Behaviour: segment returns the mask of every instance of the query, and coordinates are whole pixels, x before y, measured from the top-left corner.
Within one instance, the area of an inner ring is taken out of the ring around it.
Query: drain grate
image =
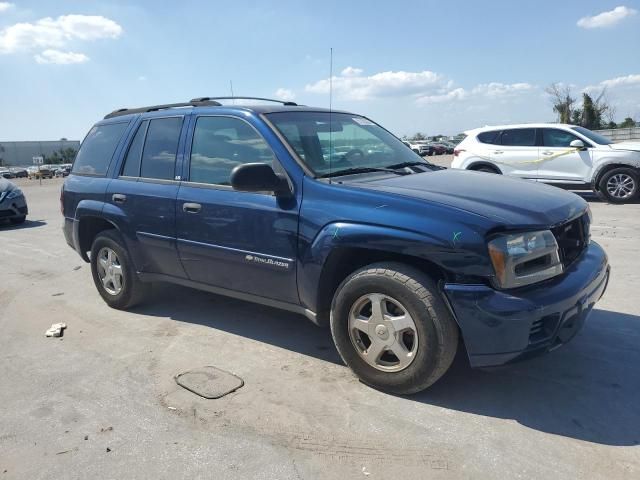
[[[239,377],[233,374],[212,366],[207,366],[188,371],[180,374],[175,377],[177,384],[190,391],[206,399],[217,399],[239,389],[244,385],[244,381]]]

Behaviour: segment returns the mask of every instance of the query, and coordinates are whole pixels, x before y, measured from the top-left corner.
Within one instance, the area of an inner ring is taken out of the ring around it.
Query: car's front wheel
[[[639,188],[639,176],[636,170],[629,168],[622,167],[610,170],[605,173],[600,180],[599,185],[599,194],[607,201],[611,203],[625,203],[632,200],[637,196]]]
[[[330,320],[333,339],[343,360],[363,382],[375,388],[397,394],[412,394],[429,387],[445,373],[453,361],[458,346],[458,328],[430,277],[420,271],[406,265],[397,263],[380,263],[370,265],[351,274],[339,287],[333,301]]]
[[[24,214],[23,216],[15,217],[10,219],[10,222],[15,225],[23,224],[25,222],[26,218],[26,217]]]
[[[149,285],[140,281],[121,236],[116,230],[106,230],[97,235],[92,245],[90,258],[92,274],[95,286],[103,299],[110,307],[118,309],[127,309],[141,302],[149,289]]]

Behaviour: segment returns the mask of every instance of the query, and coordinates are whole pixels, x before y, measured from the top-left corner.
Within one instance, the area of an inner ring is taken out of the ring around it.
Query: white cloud
[[[74,64],[87,62],[90,59],[85,54],[72,52],[64,52],[52,49],[48,49],[34,56],[37,63],[42,64]]]
[[[603,12],[594,16],[586,16],[578,20],[577,25],[582,28],[589,29],[610,27],[617,24],[626,18],[637,14],[637,10],[623,6],[619,6],[610,11]]]
[[[462,100],[468,97],[468,92],[463,88],[456,88],[445,93],[438,94],[432,95],[426,95],[418,97],[417,102],[421,104],[444,103],[458,100]]]
[[[139,76],[138,76],[137,80],[143,82],[147,80],[147,77],[143,75]]]
[[[441,76],[431,71],[414,72],[396,71],[381,72],[370,76],[362,76],[362,69],[351,67],[346,67],[339,76],[332,77],[333,91],[339,98],[354,100],[366,100],[371,98],[390,97],[421,94],[438,93],[446,84]],[[325,94],[329,92],[330,84],[330,79],[323,79],[305,86],[305,91],[317,94]]]
[[[31,50],[41,48],[61,48],[73,40],[91,41],[99,39],[116,39],[122,34],[122,27],[112,20],[101,16],[73,15],[64,15],[54,19],[50,17],[43,18],[33,23],[18,23],[10,26],[0,31],[0,54],[8,54],[26,50]]]
[[[535,88],[534,86],[528,83],[521,83],[505,84],[497,82],[490,82],[492,83],[478,85],[472,89],[472,94],[480,95],[492,98],[502,98],[517,95],[523,92],[529,91]]]
[[[0,13],[4,12],[11,9],[15,6],[13,3],[7,2],[0,2]]]
[[[276,90],[275,95],[276,98],[285,101],[293,101],[295,98],[295,93],[291,90],[284,88],[280,88]]]

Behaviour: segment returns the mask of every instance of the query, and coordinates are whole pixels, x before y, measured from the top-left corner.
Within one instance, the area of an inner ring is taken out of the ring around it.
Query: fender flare
[[[640,161],[634,162],[629,160],[619,159],[612,160],[604,163],[599,164],[597,168],[593,171],[591,184],[594,191],[599,191],[599,184],[602,177],[608,170],[615,168],[631,168],[637,170],[640,175]]]
[[[468,170],[476,170],[476,167],[486,166],[491,168],[497,171],[499,175],[500,174],[504,174],[503,173],[499,167],[493,163],[490,162],[485,160],[474,160],[464,169]]]

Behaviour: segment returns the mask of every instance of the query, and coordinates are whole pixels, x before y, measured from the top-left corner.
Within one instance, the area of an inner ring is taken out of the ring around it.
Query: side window
[[[498,139],[498,137],[500,133],[500,131],[487,131],[485,132],[479,133],[477,136],[478,141],[482,143],[489,144],[499,144]]]
[[[121,174],[122,176],[139,177],[140,173],[141,159],[143,147],[149,121],[145,120],[141,124],[138,129],[129,148]]]
[[[108,169],[111,160],[117,146],[128,124],[125,122],[94,126],[84,140],[73,164],[72,172],[75,173],[97,175],[105,175]]]
[[[530,146],[532,147],[536,145],[536,129],[532,128],[523,128],[521,129],[511,129],[503,131],[501,137],[501,145],[508,146]]]
[[[569,147],[571,142],[579,138],[568,132],[562,130],[549,128],[545,128],[543,131],[543,145],[550,147]]]
[[[149,122],[141,160],[140,177],[145,178],[173,180],[175,177],[175,163],[180,134],[184,117],[173,117],[169,118],[154,119]]]
[[[191,154],[189,180],[193,182],[221,185],[230,185],[230,173],[236,166],[247,163],[266,163],[272,165],[274,160],[273,153],[263,138],[247,123],[239,119],[228,117],[198,117],[195,128]]]

